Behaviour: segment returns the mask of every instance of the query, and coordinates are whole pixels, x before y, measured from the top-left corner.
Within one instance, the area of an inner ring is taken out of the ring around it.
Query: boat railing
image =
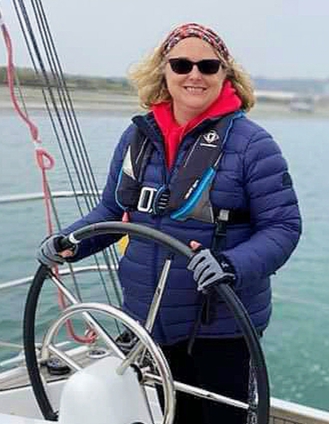
[[[44,193],[40,192],[34,193],[29,193],[9,195],[4,195],[0,196],[0,205],[4,204],[29,201],[42,200],[44,199]],[[56,191],[52,192],[52,198],[57,199],[62,198],[85,197],[92,197],[97,196],[102,194],[102,191],[97,192],[75,191],[76,192],[63,190],[61,191]]]
[[[270,424],[329,424],[329,412],[313,408],[308,407],[298,404],[291,402],[285,401],[275,398],[271,398],[271,405]]]
[[[6,289],[29,284],[33,281],[34,276],[29,276],[18,279],[16,279],[0,283],[0,291]],[[108,267],[105,265],[86,265],[88,266],[73,267],[74,274],[80,274],[90,272],[103,271],[107,271]],[[64,268],[59,270],[59,276],[67,276],[71,274],[71,270],[68,268]],[[113,264],[113,270],[116,270],[116,268]]]

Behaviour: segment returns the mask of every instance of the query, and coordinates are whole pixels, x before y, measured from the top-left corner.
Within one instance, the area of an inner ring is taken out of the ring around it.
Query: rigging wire
[[[22,4],[24,18],[28,28],[30,37],[33,41],[34,48],[41,63],[41,68],[44,75],[47,87],[50,93],[52,102],[64,136],[65,142],[77,176],[82,191],[85,193],[84,198],[89,212],[99,199],[98,189],[95,178],[90,165],[90,161],[82,160],[82,152],[86,152],[85,144],[83,140],[81,131],[79,129],[80,141],[77,132],[74,127],[79,127],[75,113],[73,114],[74,109],[65,81],[53,41],[49,32],[49,26],[45,24],[46,19],[44,9],[41,17],[39,13],[40,7],[35,6],[35,1],[31,0],[42,43],[55,85],[60,104],[60,108],[64,115],[64,119],[61,119],[49,78],[36,41],[24,3],[20,0]],[[105,251],[103,256],[108,267],[110,277],[118,298],[119,292],[117,288],[115,276]],[[99,274],[108,303],[111,304],[110,296],[102,273],[100,271]],[[111,261],[117,264],[118,260],[114,249],[110,249]],[[94,256],[95,262],[100,267],[98,257]],[[69,132],[69,135],[65,132],[63,120]],[[86,175],[93,175],[93,180],[86,178]],[[86,193],[91,192],[91,196]]]
[[[42,23],[38,25],[40,34],[47,57],[50,68],[53,76],[58,82],[56,85],[61,103],[62,110],[66,112],[68,119],[66,120],[68,128],[72,130],[75,137],[71,137],[73,146],[78,160],[81,160],[80,165],[82,169],[82,176],[84,179],[87,174],[87,181],[90,185],[86,187],[86,192],[94,193],[94,207],[99,200],[99,192],[94,174],[90,162],[77,118],[74,109],[70,94],[68,90],[53,38],[51,34],[44,9],[40,0],[31,0],[35,14],[36,21]],[[109,251],[111,257],[111,261],[109,261],[108,255],[104,254],[104,258],[109,270],[111,270],[110,263],[118,264],[118,257],[115,249],[111,248]],[[90,200],[90,196],[86,196],[86,201]],[[110,277],[113,281],[114,274]],[[82,190],[82,185],[80,185]]]
[[[58,82],[56,85],[59,89],[59,96],[61,91],[64,104],[61,102],[62,107],[64,111],[66,110],[73,133],[75,137],[72,139],[77,158],[81,159],[82,176],[87,178],[86,191],[86,200],[90,199],[94,201],[92,206],[96,206],[100,199],[99,191],[86,148],[82,133],[80,128],[69,91],[66,82],[62,68],[56,49],[55,45],[41,0],[31,0],[35,14],[40,20],[40,25],[38,24],[40,34],[43,34],[44,45],[48,60],[49,65],[51,66],[52,72]],[[110,249],[111,261],[117,265],[118,263],[118,258],[114,249]],[[88,196],[87,194],[89,190],[95,196]],[[109,262],[108,264],[109,269],[111,269]],[[105,255],[105,260],[108,259]]]
[[[62,68],[58,57],[53,38],[50,31],[44,9],[40,0],[32,0],[32,3],[35,14],[38,14],[40,20],[39,31],[44,34],[44,38],[46,42],[48,50],[53,52],[53,60],[48,62],[52,62],[55,70],[54,74],[58,81],[58,87],[62,88],[63,94],[64,94],[63,99],[65,103],[68,114],[72,128],[76,138],[78,150],[82,161],[89,185],[94,194],[95,205],[100,199],[100,198],[96,181],[85,146],[82,133],[79,126],[69,91],[68,91]]]
[[[85,195],[85,201],[88,211],[99,201],[99,193],[95,179],[77,118],[55,47],[54,41],[51,35],[45,12],[41,2],[36,0],[31,0],[42,43],[51,72],[52,82],[50,79],[40,52],[26,8],[22,0],[13,0],[14,6],[30,57],[37,77],[40,78],[40,73],[36,63],[38,62],[47,92],[41,87],[46,107],[63,160],[72,190],[75,195],[76,202],[81,215],[83,215],[82,207],[79,202],[75,186],[56,124],[57,121],[64,139],[81,190]],[[116,277],[110,263],[108,255],[104,254],[105,262],[109,271],[110,277],[118,303],[120,304],[121,298]],[[95,260],[98,267],[104,291],[109,303],[112,303],[97,257],[95,255]],[[48,191],[58,228],[61,227],[48,184],[44,191]],[[116,249],[110,248],[111,262],[117,265],[118,257]],[[56,102],[56,98],[52,88],[55,84],[63,118],[62,118]],[[74,283],[78,294],[79,294],[78,284]],[[50,106],[51,102],[54,111],[55,119]]]
[[[48,58],[48,63],[51,69],[51,74],[57,83],[56,86],[61,103],[61,109],[65,113],[64,120],[69,129],[73,146],[77,157],[79,158],[79,151],[75,148],[78,143],[83,146],[79,149],[87,154],[81,131],[75,114],[73,106],[65,81],[53,40],[50,33],[44,10],[39,1],[39,6],[34,8],[35,11],[42,10],[42,18],[44,22],[43,26],[38,24],[39,28],[44,28],[49,32],[48,38],[52,42],[45,42],[45,36],[41,30],[40,33],[42,44]],[[73,152],[69,143],[65,128],[57,107],[56,101],[42,57],[36,41],[26,8],[22,0],[16,0],[21,7],[27,29],[29,35],[39,62],[53,106],[63,134],[70,157],[73,162],[74,169],[78,177],[82,174],[89,174],[93,175],[93,179],[94,185],[90,185],[86,189],[80,178],[79,181],[81,189],[84,193],[94,193],[99,198],[99,193],[94,175],[91,168],[89,159],[84,162],[88,164],[89,171],[86,165],[82,167],[81,173],[73,158]],[[73,138],[72,125],[68,118],[74,113],[74,122],[80,136],[80,141]],[[111,256],[111,262],[117,265],[118,261],[117,251],[112,247],[109,251]],[[105,261],[109,269],[111,281],[115,280],[115,276],[113,273],[108,256],[105,254]],[[116,293],[116,297],[120,299],[118,287],[114,283],[114,289]],[[65,160],[65,154],[62,148],[61,151],[62,156]],[[88,194],[85,198],[86,204],[90,197]],[[35,16],[36,21],[39,22],[39,14]],[[52,51],[47,51],[50,44],[52,47]],[[55,61],[55,57],[57,61],[57,66],[52,66]],[[67,173],[70,174],[69,168],[67,166]],[[48,108],[48,113],[51,113],[50,108]],[[60,137],[56,140],[60,143]],[[70,99],[64,102],[63,99]],[[88,210],[91,209],[89,204]],[[70,109],[68,106],[69,101]],[[24,31],[24,27],[21,29]]]
[[[17,100],[15,92],[15,76],[18,81],[18,77],[16,74],[13,59],[13,50],[10,35],[5,24],[1,21],[1,28],[8,54],[7,77],[10,94],[15,110],[29,128],[35,148],[35,153],[38,166],[40,168],[42,177],[42,184],[46,214],[46,220],[48,233],[52,235],[53,229],[51,215],[51,203],[48,183],[47,172],[54,167],[54,160],[50,154],[45,149],[41,147],[41,141],[39,138],[39,132],[38,128],[30,118],[21,108]],[[80,337],[75,334],[72,325],[70,321],[66,321],[66,325],[69,335],[75,340],[81,343],[92,343],[95,339],[95,335],[89,333],[88,337]],[[60,304],[64,306],[64,300],[62,295]],[[58,273],[57,267],[54,272]],[[24,102],[24,108],[26,111],[26,106]]]
[[[45,104],[52,126],[55,136],[63,161],[64,165],[70,184],[72,191],[73,191],[77,206],[81,215],[83,214],[82,208],[80,204],[78,196],[76,196],[76,189],[73,180],[66,157],[60,138],[59,132],[58,132],[55,120],[51,111],[50,105],[44,87],[41,87],[41,91],[44,99]],[[27,35],[23,20],[20,13],[19,7],[17,4],[16,0],[13,0],[15,10],[18,20],[27,48],[36,76],[41,80],[42,80],[35,60],[30,42]]]
[[[21,18],[20,22],[24,22],[25,26],[21,26],[22,31],[24,31],[26,35],[25,40],[29,40],[30,46],[29,52],[33,55],[33,51],[39,65],[43,83],[44,83],[51,101],[54,111],[57,120],[67,149],[79,184],[83,192],[86,190],[82,182],[77,164],[69,141],[69,137],[65,128],[66,119],[62,119],[53,88],[53,84],[51,82],[40,50],[37,42],[27,10],[23,0],[13,0],[16,7],[15,8],[16,12],[21,14]],[[35,71],[40,78],[40,74],[36,65],[35,66]],[[64,113],[64,118],[66,118],[63,104],[61,109]],[[53,78],[56,83],[56,78],[53,73],[50,74]],[[73,183],[72,191],[77,192]],[[69,167],[66,168],[69,175],[71,174]],[[61,143],[61,139],[59,137],[57,142]],[[64,151],[61,151],[62,155],[65,155]],[[82,214],[82,208],[79,208]],[[48,101],[47,94],[46,97]],[[46,91],[44,91],[45,95]]]

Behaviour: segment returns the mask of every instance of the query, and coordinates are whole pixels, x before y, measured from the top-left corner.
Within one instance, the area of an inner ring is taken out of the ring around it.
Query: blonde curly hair
[[[167,101],[171,101],[171,96],[167,88],[164,73],[164,69],[166,61],[166,57],[163,53],[163,43],[155,48],[152,52],[141,61],[133,66],[128,73],[128,77],[133,86],[137,89],[140,106],[145,109],[149,110],[151,105]],[[220,55],[218,51],[214,49],[222,63],[226,72],[226,78],[231,82],[242,102],[241,108],[247,112],[255,105],[255,98],[253,86],[249,75],[231,56],[226,60]]]

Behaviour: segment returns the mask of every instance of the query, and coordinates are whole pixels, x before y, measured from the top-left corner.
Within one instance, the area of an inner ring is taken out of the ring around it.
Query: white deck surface
[[[44,424],[51,421],[34,419],[21,417],[12,415],[2,414],[0,412],[0,424]]]

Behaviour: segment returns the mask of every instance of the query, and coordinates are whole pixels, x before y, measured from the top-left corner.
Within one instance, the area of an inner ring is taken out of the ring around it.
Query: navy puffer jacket
[[[241,209],[250,211],[250,223],[228,225],[226,241],[222,254],[234,267],[237,278],[234,288],[249,313],[256,328],[261,331],[267,327],[271,313],[271,297],[270,276],[285,263],[295,248],[301,234],[301,220],[296,197],[285,161],[278,146],[264,129],[244,116],[235,120],[225,146],[220,168],[215,178],[210,195],[212,206],[221,209]],[[155,147],[144,174],[144,186],[160,187],[180,165],[187,150],[205,128],[214,122],[206,121],[185,136],[181,143],[174,167],[169,174],[166,168],[162,136],[151,114],[137,117],[124,133],[115,151],[101,203],[86,217],[78,221],[65,230],[66,234],[87,224],[110,220],[120,220],[123,212],[116,202],[115,191],[124,156],[136,126],[153,142]],[[186,259],[176,256],[170,271],[165,292],[153,333],[154,338],[161,344],[171,344],[189,337],[197,317],[201,300],[191,273],[186,270]],[[128,314],[142,322],[146,318],[166,253],[164,248],[144,240],[131,237],[125,256],[121,260],[119,274],[124,296],[124,309]],[[192,240],[197,240],[205,247],[211,246],[215,225],[191,219],[184,222],[173,221],[168,215],[156,216],[135,211],[131,213],[131,222],[150,226],[173,236],[187,244]],[[211,324],[201,324],[197,337],[235,337],[240,334],[235,321],[224,302],[217,298],[216,316]],[[102,249],[114,240],[108,236],[99,236],[80,243],[75,261]]]

